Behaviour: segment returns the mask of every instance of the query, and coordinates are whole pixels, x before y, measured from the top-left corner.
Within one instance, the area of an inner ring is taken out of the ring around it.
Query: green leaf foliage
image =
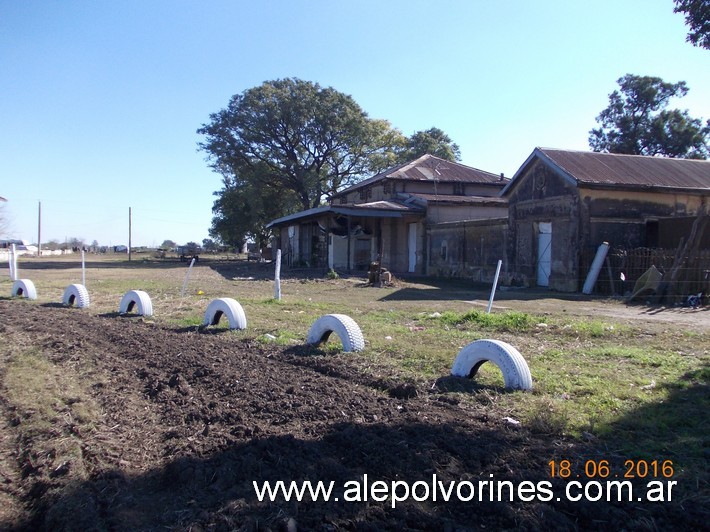
[[[686,96],[688,89],[685,82],[668,83],[657,77],[641,76],[629,74],[617,80],[620,88],[609,95],[609,106],[595,119],[602,126],[590,131],[589,143],[593,151],[625,154],[706,159],[709,151],[710,121],[704,125],[701,119],[692,118],[687,111],[671,110],[666,109],[671,98]]]
[[[695,46],[704,48],[710,50],[710,0],[675,0],[675,4],[674,13],[685,13],[685,22],[690,30],[686,40]]]
[[[396,151],[404,140],[386,121],[370,119],[353,98],[332,88],[294,78],[269,81],[232,97],[228,107],[210,115],[210,121],[197,131],[206,137],[198,146],[208,154],[207,159],[214,170],[222,174],[228,189],[248,184],[260,187],[265,186],[294,196],[302,209],[316,207],[341,188],[356,182],[373,170],[386,164],[388,153]]]

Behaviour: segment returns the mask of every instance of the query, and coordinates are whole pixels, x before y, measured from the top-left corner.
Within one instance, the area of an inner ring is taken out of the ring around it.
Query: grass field
[[[186,286],[187,264],[139,257],[131,261],[87,256],[86,282],[92,305],[83,311],[94,314],[116,313],[121,296],[130,289],[146,290],[152,298],[155,322],[178,329],[199,327],[210,299],[227,296],[238,300],[247,314],[248,329],[226,333],[236,337],[286,346],[302,345],[310,325],[324,313],[347,313],[360,325],[366,340],[366,350],[354,355],[373,376],[397,376],[427,388],[447,377],[458,350],[476,339],[491,338],[507,341],[521,352],[530,367],[534,388],[532,392],[506,392],[499,369],[486,363],[468,389],[460,391],[460,400],[487,405],[494,416],[516,419],[534,433],[594,442],[609,455],[636,459],[671,460],[698,488],[707,489],[710,430],[708,423],[710,367],[710,311],[669,309],[659,313],[643,307],[627,307],[624,302],[533,291],[499,291],[492,314],[485,314],[488,291],[463,281],[399,280],[390,288],[367,287],[363,278],[316,279],[284,271],[281,301],[274,300],[273,265],[233,260],[203,260],[193,266]],[[38,304],[59,304],[67,284],[82,282],[78,256],[20,260],[20,277],[31,279],[38,290]],[[0,294],[10,296],[11,284],[6,270],[0,283]],[[11,393],[16,379],[21,367],[12,367],[5,381]],[[24,371],[36,373],[40,359],[29,357]],[[43,370],[54,386],[61,386],[63,377]],[[325,353],[339,351],[336,337],[324,349]]]

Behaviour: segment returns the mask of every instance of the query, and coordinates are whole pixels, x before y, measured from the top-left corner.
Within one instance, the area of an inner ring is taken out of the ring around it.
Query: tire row
[[[454,360],[451,371],[452,376],[470,378],[474,377],[483,363],[490,362],[496,365],[502,373],[506,389],[532,390],[532,379],[528,364],[516,348],[506,342],[490,339],[483,339],[472,342],[461,349]],[[344,352],[357,352],[365,349],[365,340],[359,325],[349,316],[342,314],[327,314],[317,319],[310,328],[305,343],[316,347],[327,342],[333,332],[340,338]],[[233,298],[219,298],[211,300],[206,309],[203,322],[204,327],[218,324],[224,316],[230,329],[242,330],[247,328],[246,315],[241,305]],[[130,290],[122,298],[119,305],[119,314],[123,315],[135,311],[136,315],[153,316],[152,302],[149,295],[143,290]],[[85,309],[90,306],[89,294],[85,286],[80,284],[70,284],[63,293],[62,304]],[[20,279],[13,282],[12,296],[36,300],[37,296],[36,288],[30,279]]]

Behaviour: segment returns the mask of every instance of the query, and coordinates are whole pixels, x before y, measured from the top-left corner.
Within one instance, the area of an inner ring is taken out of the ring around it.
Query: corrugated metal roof
[[[649,187],[683,189],[710,190],[710,161],[602,153],[538,148],[537,150],[579,183],[594,185],[612,185],[637,188],[645,188]]]
[[[351,192],[360,188],[385,179],[400,180],[423,181],[454,182],[496,185],[502,187],[507,183],[501,176],[458,163],[446,160],[428,154],[409,162],[392,167],[337,193],[335,197]]]
[[[405,214],[411,214],[416,215],[423,214],[423,209],[415,205],[406,204],[390,201],[377,201],[365,204],[357,204],[333,205],[319,207],[306,210],[273,220],[267,226],[267,228],[284,225],[289,225],[296,221],[303,222],[309,220],[315,220],[329,213],[345,215],[351,215],[363,217],[400,217]]]

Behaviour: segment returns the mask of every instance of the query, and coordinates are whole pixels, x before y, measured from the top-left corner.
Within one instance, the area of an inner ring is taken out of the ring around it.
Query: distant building
[[[507,182],[502,176],[426,154],[412,161],[387,169],[340,192],[332,197],[329,205],[307,210],[271,221],[268,226],[279,229],[279,240],[274,247],[281,247],[287,266],[367,271],[370,263],[379,259],[382,266],[393,272],[420,274],[443,273],[440,261],[448,264],[452,250],[458,252],[455,239],[438,234],[432,239],[431,227],[453,222],[502,218],[505,225],[507,218],[507,204],[498,195]]]
[[[9,249],[14,243],[16,250],[20,251],[26,251],[30,245],[29,241],[24,240],[14,239],[0,239],[0,248],[5,249]]]

